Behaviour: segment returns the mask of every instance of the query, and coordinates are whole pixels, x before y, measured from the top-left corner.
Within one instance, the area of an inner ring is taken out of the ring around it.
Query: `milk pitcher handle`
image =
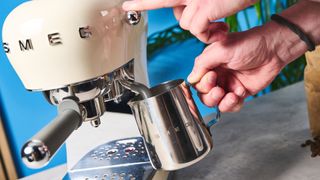
[[[216,114],[215,118],[209,121],[206,125],[209,130],[211,127],[215,125],[220,121],[221,117],[221,113],[218,107],[216,105]],[[186,86],[187,87],[189,88],[193,88],[192,84],[186,79],[185,78],[184,83]]]

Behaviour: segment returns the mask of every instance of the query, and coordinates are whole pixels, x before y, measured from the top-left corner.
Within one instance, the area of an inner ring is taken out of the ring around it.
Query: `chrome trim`
[[[134,78],[134,59],[133,59],[121,67],[116,69],[112,72],[106,75],[90,80],[67,86],[63,88],[49,90],[44,92],[44,95],[49,102],[54,105],[58,105],[66,98],[70,97],[70,96],[78,98],[78,103],[83,107],[84,111],[82,115],[84,116],[84,121],[92,121],[91,123],[94,127],[98,127],[100,124],[100,118],[104,113],[106,111],[104,101],[115,101],[116,103],[120,102],[124,92],[128,90],[119,82],[124,81],[133,82]]]

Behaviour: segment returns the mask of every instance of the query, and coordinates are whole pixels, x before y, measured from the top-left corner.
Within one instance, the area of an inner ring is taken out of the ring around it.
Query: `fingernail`
[[[198,74],[194,68],[191,73],[189,75],[187,79],[190,84],[195,84],[199,82],[200,81],[200,77],[199,79]]]
[[[237,89],[236,87],[235,94],[240,97],[244,97],[246,92],[245,91],[243,87],[238,87]]]

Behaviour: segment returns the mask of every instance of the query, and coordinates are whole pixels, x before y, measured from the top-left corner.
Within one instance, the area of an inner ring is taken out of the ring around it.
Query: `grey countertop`
[[[275,92],[256,99],[247,103],[239,113],[223,114],[221,121],[212,129],[213,133],[214,147],[212,152],[203,160],[192,166],[176,172],[175,179],[230,180],[320,180],[320,157],[314,158],[310,157],[311,153],[309,148],[301,148],[300,145],[306,140],[310,138],[304,88],[303,83],[298,83]]]
[[[243,109],[239,113],[223,114],[222,119],[212,130],[214,143],[214,149],[205,159],[190,167],[177,171],[174,175],[174,179],[183,180],[240,180],[320,180],[320,158],[310,158],[311,153],[308,148],[301,148],[300,145],[306,140],[310,138],[308,123],[304,88],[302,82],[269,94],[246,103]],[[66,170],[66,166],[64,165],[58,167],[25,179],[45,179],[47,176],[50,179],[61,179]]]

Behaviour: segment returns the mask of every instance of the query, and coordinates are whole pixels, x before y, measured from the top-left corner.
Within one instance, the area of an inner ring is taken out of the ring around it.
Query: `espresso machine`
[[[125,13],[121,7],[124,0],[32,0],[22,4],[12,11],[5,20],[3,31],[3,48],[10,62],[22,81],[26,89],[30,91],[41,91],[49,103],[57,107],[57,116],[45,127],[24,144],[21,150],[21,157],[24,163],[30,168],[40,168],[46,165],[59,149],[63,143],[67,144],[68,171],[65,179],[168,179],[168,172],[187,167],[197,162],[206,156],[212,148],[211,135],[208,127],[204,124],[191,96],[187,85],[182,80],[178,80],[164,83],[149,89],[146,70],[146,51],[147,17],[145,12],[130,11]],[[114,134],[122,134],[114,128],[111,134],[107,128],[116,124],[117,120],[111,122],[107,120],[110,113],[106,111],[106,104],[111,101],[117,103],[127,101],[132,110],[133,115],[112,114],[117,119],[129,119],[127,125],[134,133],[129,133],[129,137],[118,139]]]

